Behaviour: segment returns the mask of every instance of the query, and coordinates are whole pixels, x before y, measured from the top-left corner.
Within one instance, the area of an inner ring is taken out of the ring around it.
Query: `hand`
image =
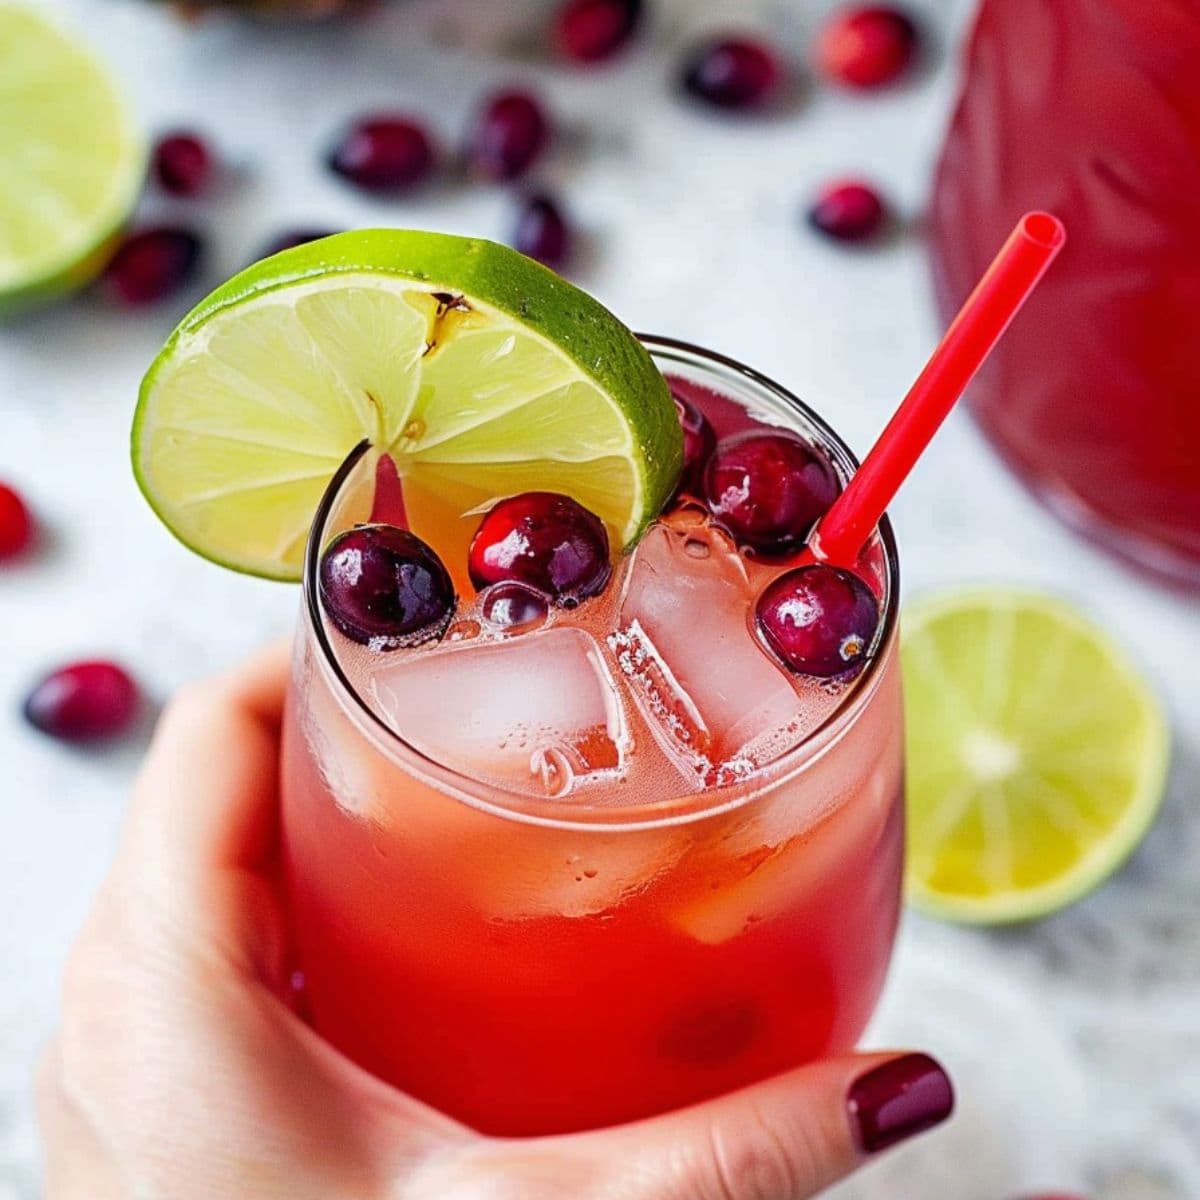
[[[39,1112],[46,1146],[46,1200],[563,1200],[800,1200],[852,1171],[872,1152],[944,1119],[952,1104],[949,1081],[936,1063],[922,1055],[854,1055],[823,1061],[723,1098],[660,1118],[594,1133],[526,1140],[486,1138],[369,1076],[330,1047],[292,1013],[285,1002],[283,916],[270,871],[277,845],[279,728],[288,666],[286,651],[278,648],[225,677],[183,691],[164,714],[136,788],[122,845],[65,969],[62,1030],[44,1057],[38,1080]]]

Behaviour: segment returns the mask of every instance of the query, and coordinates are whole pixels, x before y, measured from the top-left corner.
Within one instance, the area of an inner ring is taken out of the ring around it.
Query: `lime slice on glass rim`
[[[106,68],[82,45],[32,10],[0,2],[0,262],[0,317],[5,317],[83,285],[96,275],[107,260],[113,239],[136,205],[145,171],[145,145]]]
[[[207,558],[253,575],[299,580],[307,534],[322,493],[347,454],[364,439],[394,459],[402,479],[408,512],[419,532],[422,512],[468,515],[505,496],[533,489],[566,493],[602,518],[618,546],[634,542],[674,489],[682,461],[682,433],[668,386],[635,336],[598,302],[541,265],[496,243],[428,232],[371,230],[343,233],[289,250],[255,264],[212,293],[180,323],[142,382],[131,446],[137,481],[155,511],[181,541]]]
[[[1161,805],[1169,758],[1169,728],[1158,701],[1128,656],[1103,632],[1062,601],[1022,591],[971,588],[905,606],[902,649],[908,748],[908,895],[915,906],[937,917],[977,924],[1014,922],[1044,916],[1084,897],[1104,882],[1142,841]]]

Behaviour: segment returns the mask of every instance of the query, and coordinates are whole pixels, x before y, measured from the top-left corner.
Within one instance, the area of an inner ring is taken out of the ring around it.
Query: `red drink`
[[[932,212],[933,262],[941,312],[948,321],[1017,217],[1029,208],[1047,208],[1061,216],[1070,232],[1066,248],[973,386],[972,403],[977,419],[1009,464],[1059,515],[1141,568],[1175,581],[1200,587],[1200,356],[1195,351],[1195,316],[1200,300],[1200,230],[1194,198],[1200,193],[1200,94],[1194,75],[1200,56],[1200,11],[1168,0],[985,0],[969,46],[964,87],[938,170]]]
[[[298,961],[305,975],[304,1001],[315,1026],[341,1050],[383,1078],[485,1132],[510,1135],[562,1132],[634,1119],[714,1095],[855,1043],[881,989],[898,917],[903,834],[900,684],[896,652],[897,559],[886,523],[857,566],[879,596],[883,615],[875,653],[857,679],[833,683],[788,675],[753,635],[753,598],[786,567],[740,552],[687,502],[653,524],[602,595],[505,635],[488,631],[484,604],[463,605],[441,645],[380,655],[337,635],[319,605],[311,557],[283,750],[284,836]],[[836,436],[792,397],[731,363],[669,342],[648,343],[676,390],[704,412],[719,437],[765,425],[790,427],[825,454],[844,483],[854,464]],[[316,549],[378,505],[370,455],[343,469],[313,527]],[[442,514],[408,509],[416,531],[435,545],[462,545]]]

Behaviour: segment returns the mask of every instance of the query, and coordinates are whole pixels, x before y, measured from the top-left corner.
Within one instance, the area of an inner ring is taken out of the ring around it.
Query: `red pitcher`
[[[1043,207],[1062,216],[1069,234],[1065,250],[976,383],[972,396],[975,416],[1005,460],[1051,509],[1089,536],[1148,573],[1200,588],[1200,5],[1193,0],[984,0],[966,54],[964,83],[936,175],[932,209],[932,255],[940,312],[948,320],[979,276],[995,246],[1024,210]]]

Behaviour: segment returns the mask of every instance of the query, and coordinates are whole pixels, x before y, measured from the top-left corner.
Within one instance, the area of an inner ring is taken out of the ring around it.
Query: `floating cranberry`
[[[780,83],[783,72],[780,62],[772,48],[760,42],[739,38],[720,38],[703,43],[695,48],[685,61],[683,72],[683,86],[690,94],[707,103],[723,109],[739,109],[762,106],[772,98]]]
[[[762,1032],[763,1024],[762,1015],[750,1001],[731,999],[700,1004],[677,1014],[663,1031],[658,1045],[667,1058],[693,1066],[710,1067],[728,1062],[745,1053]]]
[[[602,521],[566,495],[546,492],[529,492],[500,501],[485,515],[470,545],[468,571],[477,590],[502,581],[514,580],[526,584],[568,606],[602,591],[611,573],[608,536]]]
[[[70,742],[86,742],[111,737],[125,730],[133,721],[140,704],[139,689],[128,673],[115,663],[107,661],[81,661],[59,668],[39,681],[26,698],[23,708],[24,717],[37,729],[51,736]]]
[[[704,479],[705,496],[712,515],[741,543],[768,555],[786,554],[802,547],[814,523],[826,512],[840,490],[836,474],[826,458],[802,439],[789,433],[752,431],[721,441],[709,460]]]
[[[195,196],[205,189],[212,175],[213,157],[205,140],[195,133],[180,131],[163,136],[155,145],[152,158],[152,168],[161,186],[170,193],[181,196]]]
[[[202,247],[200,239],[189,230],[171,227],[157,227],[139,231],[129,235],[123,240],[105,269],[101,283],[102,288],[118,302],[134,305],[152,303],[163,299],[177,291],[191,279],[199,263]]]
[[[674,393],[673,397],[683,432],[684,448],[684,461],[679,487],[683,490],[698,496],[702,494],[705,469],[716,445],[715,434],[711,425],[701,411],[686,399]]]
[[[911,19],[898,9],[884,6],[851,7],[834,14],[819,33],[816,45],[816,62],[821,71],[831,79],[851,87],[870,88],[892,81],[903,73],[913,59],[917,43],[917,30]]]
[[[591,63],[610,58],[629,41],[641,18],[643,6],[642,0],[566,0],[558,10],[555,21],[554,39],[561,53],[575,61]]]
[[[0,482],[0,560],[14,558],[28,547],[33,539],[35,527],[33,517],[21,496],[9,486]]]
[[[816,564],[791,570],[774,580],[764,591],[756,604],[756,618],[764,640],[791,671],[823,678],[839,677],[857,669],[866,660],[879,620],[877,600],[868,586],[851,571],[825,564]]]
[[[807,216],[809,224],[818,231],[837,240],[855,242],[868,240],[878,232],[884,223],[886,212],[878,193],[868,184],[856,181],[845,181],[833,185],[824,190],[809,210]]]
[[[472,171],[482,178],[495,181],[513,179],[527,170],[542,152],[550,137],[550,124],[541,104],[533,95],[522,91],[510,90],[497,93],[488,98],[477,113],[467,149],[468,162]]]
[[[331,236],[338,231],[333,230],[299,229],[285,232],[277,236],[264,246],[259,257],[265,258],[292,248]]]
[[[569,259],[571,244],[570,229],[560,209],[551,198],[542,193],[526,198],[521,204],[513,234],[513,247],[522,253],[554,269],[561,269]]]
[[[381,113],[363,117],[349,126],[326,160],[330,169],[357,187],[376,193],[393,193],[410,188],[421,182],[430,174],[435,162],[435,154],[432,142],[421,125],[405,116]]]
[[[374,524],[358,526],[335,537],[322,554],[319,572],[320,593],[327,614],[338,629],[353,640],[383,651],[413,646],[442,636],[455,610],[455,592],[450,576],[433,549],[412,533],[392,525]]]
[[[491,585],[482,596],[481,610],[483,617],[490,625],[513,632],[520,632],[537,627],[544,623],[548,615],[548,597],[543,593],[518,582],[510,581]]]

